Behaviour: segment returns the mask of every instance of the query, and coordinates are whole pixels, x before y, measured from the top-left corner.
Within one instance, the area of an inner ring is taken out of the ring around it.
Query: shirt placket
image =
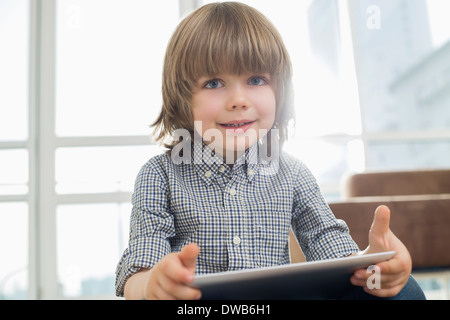
[[[252,253],[253,243],[251,231],[251,220],[250,211],[247,205],[245,190],[246,176],[242,167],[234,171],[232,177],[226,186],[224,192],[224,208],[228,215],[228,225],[227,246],[229,258],[229,270],[237,270],[255,267],[252,257]]]

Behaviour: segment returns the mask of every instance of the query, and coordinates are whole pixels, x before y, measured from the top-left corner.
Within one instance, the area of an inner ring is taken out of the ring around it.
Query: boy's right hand
[[[199,248],[195,243],[187,245],[179,252],[169,254],[159,261],[148,273],[147,279],[144,290],[145,299],[149,300],[154,299],[171,300],[176,299],[187,300],[200,299],[201,295],[201,291],[188,285],[193,282],[196,266],[196,262],[199,252]]]

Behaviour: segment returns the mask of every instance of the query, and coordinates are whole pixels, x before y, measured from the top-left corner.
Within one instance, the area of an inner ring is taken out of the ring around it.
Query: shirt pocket
[[[288,246],[289,233],[291,226],[291,212],[283,211],[278,211],[274,212],[258,212],[255,221],[255,239],[256,251],[258,258],[258,263],[260,267],[265,267],[289,263],[289,244]]]

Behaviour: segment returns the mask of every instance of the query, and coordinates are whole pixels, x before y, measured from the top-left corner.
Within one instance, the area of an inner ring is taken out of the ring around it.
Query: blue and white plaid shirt
[[[125,251],[117,267],[116,276],[116,293],[121,297],[127,279],[142,268],[150,268],[171,251],[179,251],[188,243],[196,243],[200,249],[196,271],[199,274],[281,265],[290,263],[288,240],[291,226],[307,260],[329,259],[346,256],[360,251],[350,236],[346,224],[335,218],[322,196],[315,179],[303,163],[281,151],[274,173],[272,167],[259,159],[258,146],[254,144],[231,168],[217,155],[204,157],[194,150],[193,155],[202,161],[179,164],[174,163],[169,154],[162,154],[151,159],[143,166],[137,177],[132,201],[133,205],[130,227],[129,247]]]

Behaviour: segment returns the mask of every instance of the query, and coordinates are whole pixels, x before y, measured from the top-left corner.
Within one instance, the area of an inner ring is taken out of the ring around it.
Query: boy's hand
[[[355,271],[351,279],[353,285],[364,287],[365,292],[380,297],[389,297],[397,295],[406,284],[410,275],[412,267],[412,263],[410,255],[407,249],[404,245],[392,232],[389,227],[390,217],[390,211],[388,207],[383,205],[376,209],[373,223],[369,232],[369,247],[363,252],[365,254],[389,251],[396,251],[397,253],[392,259],[376,264],[380,269],[381,277],[380,281],[381,289],[368,289],[367,284],[367,280],[372,274],[363,269]]]
[[[149,272],[144,290],[144,295],[146,300],[155,299],[169,300],[178,299],[187,300],[200,299],[201,295],[200,290],[188,286],[194,279],[197,258],[200,250],[196,244],[189,244],[184,247],[181,252],[169,254],[159,261]]]

